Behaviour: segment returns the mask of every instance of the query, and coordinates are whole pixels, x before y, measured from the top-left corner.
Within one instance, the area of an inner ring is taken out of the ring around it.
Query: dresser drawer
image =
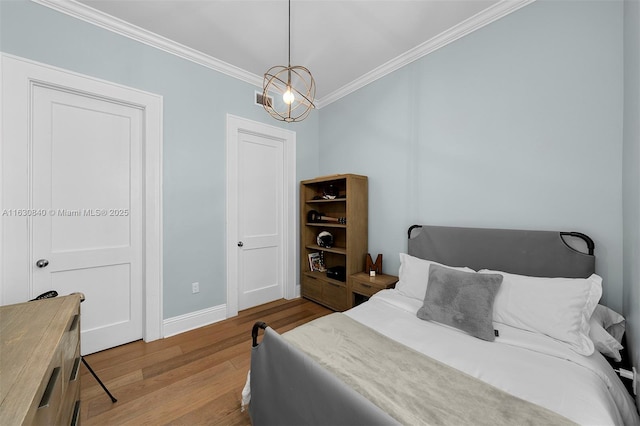
[[[73,361],[67,375],[65,375],[65,390],[57,424],[62,425],[69,425],[71,424],[76,402],[80,400],[80,365],[81,361],[80,354],[80,346],[77,344],[76,356],[71,360]]]
[[[49,369],[45,386],[40,398],[36,404],[35,415],[33,420],[33,424],[40,425],[46,425],[55,424],[62,405],[63,387],[64,379],[60,353],[57,353]]]
[[[71,318],[66,332],[64,336],[62,346],[67,348],[70,351],[69,356],[74,358],[75,352],[75,348],[77,347],[80,337],[80,313],[78,310]]]
[[[75,359],[78,353],[79,341],[80,318],[79,313],[72,316],[66,331],[63,336],[63,339],[61,343],[61,348],[63,360],[63,369],[65,381],[63,386],[66,388],[66,384],[69,380]]]

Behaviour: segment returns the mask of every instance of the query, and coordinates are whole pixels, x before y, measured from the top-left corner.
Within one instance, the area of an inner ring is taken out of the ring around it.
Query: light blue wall
[[[538,1],[429,55],[320,110],[320,174],[349,172],[370,176],[369,253],[384,253],[383,271],[397,274],[399,252],[406,250],[406,228],[415,223],[441,225],[584,231],[596,241],[597,270],[604,278],[605,302],[615,309],[622,310],[623,288],[622,261],[622,203],[621,180],[623,94],[622,1],[550,2]]]
[[[633,362],[636,367],[640,367],[640,2],[636,0],[625,0],[624,7],[624,118],[623,175],[624,255],[624,310],[628,323],[632,324],[627,335],[627,340]],[[640,397],[637,397],[638,406],[640,406]]]
[[[163,223],[164,227],[164,317],[169,318],[226,303],[225,206],[225,142],[227,113],[271,124],[277,124],[263,109],[251,103],[256,87],[201,66],[25,0],[0,0],[0,51],[162,95],[164,103]],[[297,132],[297,167],[299,180],[318,175],[318,116],[313,114],[305,121],[287,127]],[[192,295],[190,286],[192,282],[200,282],[200,294]]]
[[[605,277],[605,301],[615,309],[627,311],[638,318],[637,304],[628,302],[629,297],[638,297],[637,240],[624,240],[635,252],[625,252],[623,289],[623,234],[639,229],[636,211],[638,193],[637,168],[626,153],[638,153],[638,127],[625,126],[625,199],[631,195],[632,202],[622,207],[623,105],[636,105],[626,117],[637,117],[637,97],[623,98],[623,71],[630,76],[637,65],[637,32],[625,38],[636,42],[624,50],[628,59],[623,68],[623,24],[622,1],[562,2],[538,1],[318,111],[302,123],[288,127],[297,132],[297,179],[338,172],[360,173],[370,176],[370,253],[384,253],[384,272],[397,273],[397,253],[406,250],[405,231],[412,223],[542,229],[571,229],[586,232],[597,241],[598,271]],[[226,112],[271,124],[276,123],[250,102],[256,87],[24,0],[0,0],[0,47],[2,51],[162,95],[164,100],[164,318],[168,318],[225,303],[225,165],[225,120]],[[189,283],[199,281],[202,293],[191,296]],[[637,79],[627,78],[626,84],[637,88]]]

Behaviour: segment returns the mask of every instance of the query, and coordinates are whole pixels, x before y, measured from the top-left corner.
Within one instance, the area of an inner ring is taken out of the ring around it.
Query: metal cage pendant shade
[[[264,74],[263,87],[263,105],[266,111],[274,118],[281,121],[290,122],[300,121],[306,118],[314,107],[315,92],[315,82],[311,72],[304,66],[291,66],[291,1],[289,0],[289,57],[288,66],[273,66]],[[271,100],[271,95],[277,95]]]

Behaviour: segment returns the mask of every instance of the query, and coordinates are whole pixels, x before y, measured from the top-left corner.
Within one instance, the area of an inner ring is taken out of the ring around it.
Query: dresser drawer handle
[[[74,362],[72,370],[69,381],[74,381],[77,379],[78,375],[79,367],[81,358],[80,357],[76,357]]]
[[[56,384],[58,377],[60,373],[60,367],[55,367],[52,372],[48,383],[38,408],[40,408],[48,406]]]
[[[372,285],[367,284],[363,283],[360,283],[361,286],[367,288],[372,288]]]
[[[341,286],[338,284],[331,282],[326,282],[329,284],[334,287],[336,287],[340,288]]]
[[[77,426],[79,422],[80,414],[80,402],[79,400],[75,402],[74,410],[70,424],[72,426]]]
[[[69,328],[69,331],[72,331],[77,327],[79,319],[79,314],[75,314],[73,318],[71,324]]]

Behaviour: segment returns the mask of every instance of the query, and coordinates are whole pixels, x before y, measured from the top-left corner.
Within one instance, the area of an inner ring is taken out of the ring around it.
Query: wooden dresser
[[[0,307],[0,425],[36,424],[41,425],[62,425],[79,424],[80,404],[80,294],[66,296]]]

